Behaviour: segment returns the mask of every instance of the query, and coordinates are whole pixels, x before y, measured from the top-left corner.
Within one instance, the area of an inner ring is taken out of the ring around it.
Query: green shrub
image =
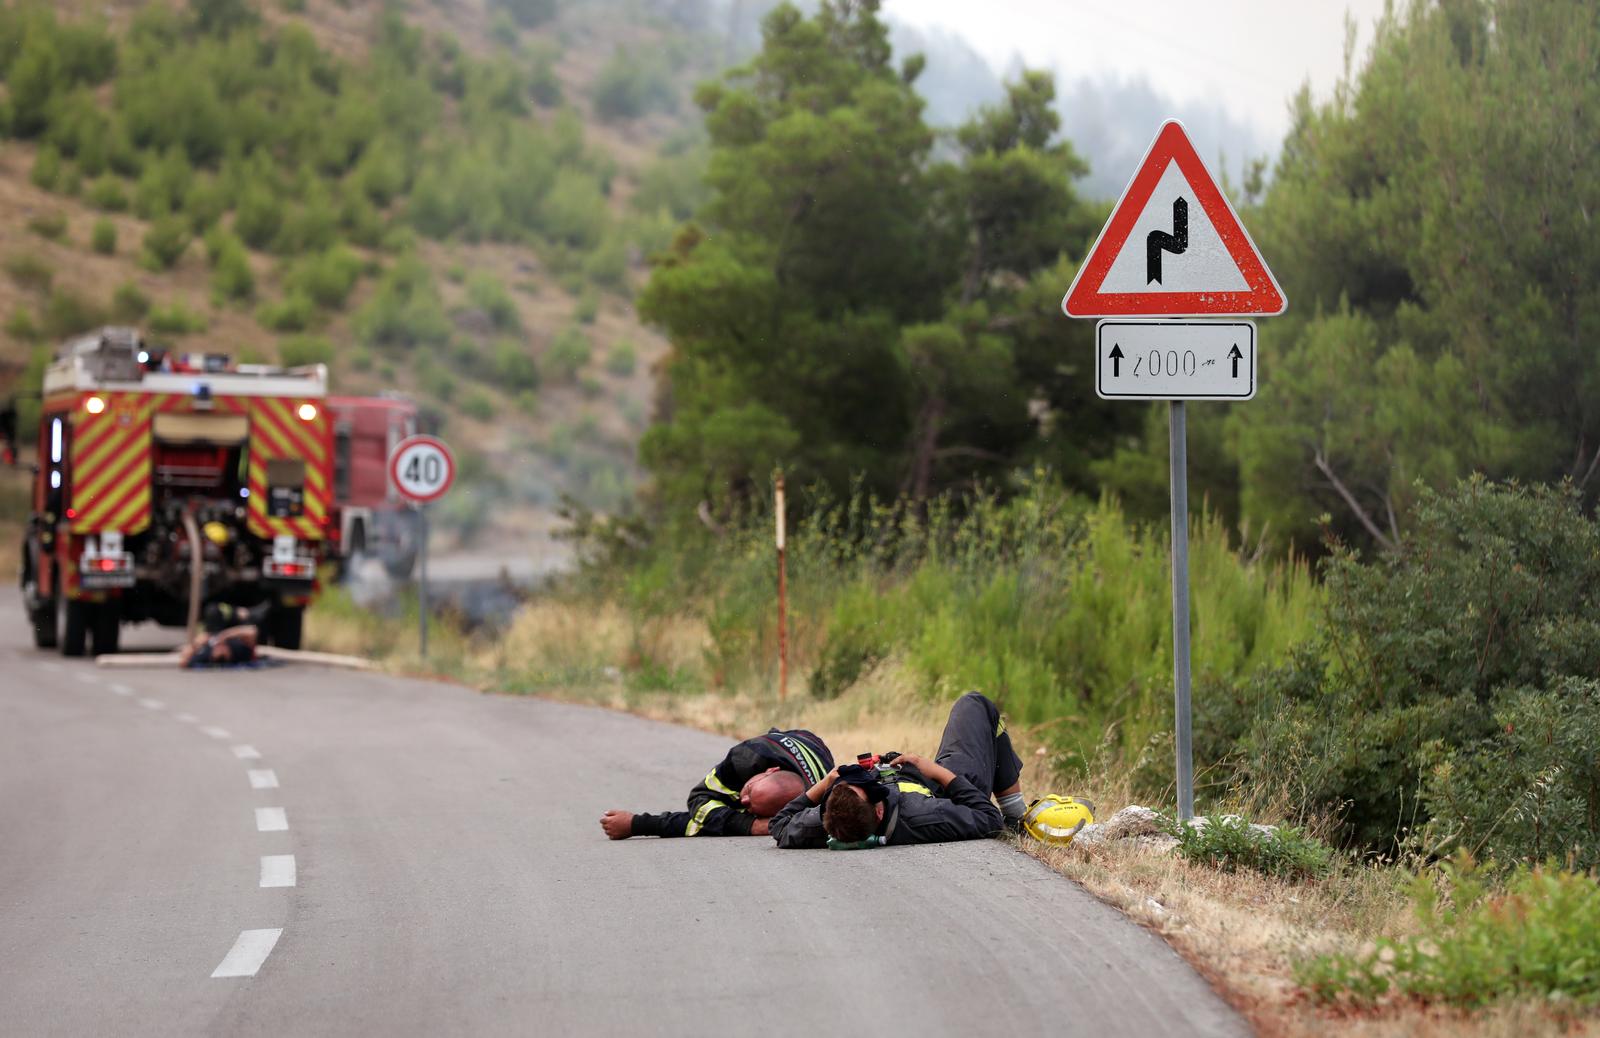
[[[303,332],[310,326],[315,314],[315,304],[306,296],[292,292],[279,301],[264,303],[257,307],[255,316],[257,323],[268,330],[282,333]]]
[[[574,317],[580,324],[592,325],[597,318],[599,309],[599,296],[591,290],[586,289],[579,298],[574,310]]]
[[[215,177],[207,175],[195,177],[182,201],[182,210],[187,216],[191,229],[197,234],[203,234],[218,223],[230,207],[226,189]]]
[[[62,212],[48,212],[34,215],[28,219],[27,224],[28,229],[38,236],[51,241],[59,241],[65,236],[67,228],[67,218]]]
[[[419,382],[424,393],[427,397],[440,403],[448,403],[454,395],[457,387],[456,380],[440,367],[430,366],[418,374]]]
[[[579,388],[584,397],[591,400],[596,399],[604,393],[605,387],[603,382],[597,377],[591,374],[585,374],[579,377]]]
[[[474,389],[465,396],[461,402],[460,407],[464,414],[479,421],[486,422],[491,420],[495,413],[495,406],[491,397],[482,390]]]
[[[281,204],[267,185],[253,182],[245,187],[235,209],[233,228],[246,244],[255,249],[266,249],[276,238],[282,225]]]
[[[149,329],[156,333],[177,335],[197,333],[206,329],[209,321],[203,314],[196,313],[180,302],[175,301],[168,304],[158,304],[151,308],[146,322]]]
[[[1189,861],[1230,872],[1246,869],[1280,878],[1298,880],[1319,878],[1327,874],[1334,865],[1334,853],[1331,848],[1294,827],[1286,826],[1257,828],[1234,814],[1182,823],[1167,818],[1165,830],[1180,841],[1176,852]]]
[[[637,118],[653,110],[671,110],[676,105],[670,74],[662,62],[653,54],[637,54],[619,46],[597,75],[593,88],[594,109],[604,120]]]
[[[626,288],[629,256],[629,245],[621,233],[611,233],[584,259],[583,270],[585,277],[595,285],[615,289]]]
[[[46,291],[50,288],[55,271],[49,263],[32,253],[23,252],[13,254],[5,260],[5,271],[13,282],[22,288],[37,291]]]
[[[112,312],[116,319],[125,323],[134,323],[142,320],[150,312],[151,300],[134,282],[128,281],[119,285],[112,295]]]
[[[53,340],[62,339],[94,329],[107,323],[107,314],[105,310],[73,292],[57,288],[50,293],[41,312],[41,324],[45,336]]]
[[[444,346],[451,337],[452,327],[428,268],[414,256],[406,256],[395,262],[379,280],[376,291],[356,315],[354,323],[361,340],[370,346],[409,350],[418,346]]]
[[[354,371],[365,372],[372,370],[374,363],[373,353],[365,347],[357,347],[350,352],[350,366]]]
[[[278,344],[280,361],[284,366],[293,367],[320,364],[331,365],[334,361],[336,349],[332,341],[323,336],[303,335],[292,335],[279,340]]]
[[[32,314],[24,307],[17,307],[9,316],[4,326],[5,333],[16,340],[24,342],[31,342],[38,339],[42,333]]]
[[[272,250],[281,255],[296,255],[329,249],[339,240],[339,213],[329,198],[319,189],[303,204],[292,207],[272,240]]]
[[[219,302],[251,300],[255,294],[255,278],[247,250],[239,239],[230,233],[224,233],[208,239],[208,253],[212,264],[211,283],[213,299]]]
[[[602,238],[609,221],[609,212],[604,195],[592,175],[576,169],[562,169],[557,175],[551,189],[539,205],[539,226],[553,242],[584,250],[594,247]]]
[[[176,265],[190,245],[192,237],[187,223],[180,217],[168,215],[157,219],[146,231],[142,244],[141,262],[149,269],[157,271],[170,269]]]
[[[629,377],[634,373],[637,363],[636,351],[631,342],[623,340],[615,344],[608,355],[606,362],[606,369],[612,374],[619,377]]]
[[[30,181],[36,186],[46,191],[55,191],[61,181],[63,170],[63,162],[59,149],[48,143],[40,146],[30,170]]]
[[[1296,963],[1296,981],[1319,1001],[1371,1004],[1391,994],[1473,1008],[1511,999],[1535,1000],[1557,1006],[1593,1006],[1600,996],[1600,888],[1593,875],[1540,867],[1518,869],[1501,890],[1491,890],[1466,856],[1440,867],[1438,884],[1427,874],[1418,877],[1411,892],[1421,933],[1400,939],[1380,938],[1371,949],[1358,953],[1315,956]]]
[[[114,255],[116,251],[118,236],[117,228],[111,220],[102,217],[96,220],[91,230],[91,247],[94,252],[103,255]]]
[[[292,268],[286,280],[289,291],[301,293],[320,306],[329,309],[338,309],[343,306],[360,275],[363,263],[357,255],[344,246],[336,246],[323,252],[303,259]]]
[[[560,332],[545,353],[542,364],[542,374],[555,381],[572,382],[578,373],[591,360],[592,348],[589,338],[578,328],[570,326]]]
[[[509,391],[537,389],[540,380],[538,367],[522,342],[511,339],[501,339],[494,345],[493,372],[496,383]]]
[[[119,178],[108,174],[97,178],[89,188],[87,199],[90,204],[99,209],[110,212],[125,212],[129,207],[129,198],[123,181]]]
[[[180,149],[172,148],[158,158],[146,164],[134,189],[133,207],[136,214],[145,219],[155,219],[180,210],[194,180],[194,174],[186,156]]]
[[[474,272],[467,279],[467,296],[471,305],[487,314],[495,328],[502,331],[521,330],[521,322],[514,300],[501,282],[492,275],[485,272]]]
[[[520,413],[529,418],[536,418],[539,413],[538,395],[531,390],[524,390],[516,395],[516,406]]]
[[[1204,760],[1237,761],[1234,784],[1263,786],[1291,775],[1308,809],[1342,817],[1349,837],[1370,848],[1389,848],[1402,839],[1430,856],[1461,847],[1508,862],[1574,854],[1583,867],[1600,864],[1600,813],[1594,809],[1600,776],[1591,748],[1600,741],[1600,689],[1594,682],[1593,660],[1600,657],[1600,525],[1584,514],[1573,490],[1504,486],[1473,479],[1447,493],[1423,493],[1411,525],[1411,550],[1367,562],[1341,552],[1325,565],[1327,608],[1319,644],[1250,682],[1197,693],[1197,754]]]

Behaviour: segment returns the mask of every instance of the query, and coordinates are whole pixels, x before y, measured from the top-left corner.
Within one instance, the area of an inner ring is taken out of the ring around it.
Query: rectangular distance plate
[[[1256,394],[1256,328],[1250,321],[1138,320],[1100,320],[1096,327],[1096,394],[1103,399],[1180,400],[1248,400]]]

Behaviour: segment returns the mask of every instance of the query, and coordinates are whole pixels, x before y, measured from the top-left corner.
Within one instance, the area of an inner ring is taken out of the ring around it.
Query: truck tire
[[[92,608],[92,655],[113,655],[119,651],[121,619],[119,602],[114,599]]]
[[[82,657],[86,652],[90,620],[91,604],[80,599],[67,599],[64,604],[64,626],[61,649],[63,655],[69,657]]]
[[[304,608],[279,606],[271,611],[267,619],[267,626],[271,644],[284,649],[297,650],[301,647],[303,628]]]
[[[24,601],[27,606],[35,647],[43,649],[52,649],[58,646],[58,605],[53,584],[47,596],[37,587],[38,571],[30,554],[25,553],[23,564],[23,589]]]

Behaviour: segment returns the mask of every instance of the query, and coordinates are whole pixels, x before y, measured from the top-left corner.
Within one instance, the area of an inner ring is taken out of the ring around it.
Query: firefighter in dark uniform
[[[733,836],[768,835],[768,819],[806,788],[820,782],[833,768],[833,756],[824,742],[809,730],[772,731],[737,743],[690,793],[686,810],[657,814],[635,814],[617,810],[607,811],[600,822],[610,839],[625,839],[634,836]]]
[[[916,754],[892,753],[837,768],[786,806],[770,822],[770,834],[781,848],[849,847],[947,842],[990,837],[1019,822],[1025,810],[1020,788],[1021,761],[1013,749],[998,707],[981,693],[969,692],[953,706],[934,761]]]

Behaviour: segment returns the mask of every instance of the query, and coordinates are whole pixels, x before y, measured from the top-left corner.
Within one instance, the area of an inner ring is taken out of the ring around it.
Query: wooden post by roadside
[[[780,701],[786,700],[788,669],[787,608],[786,595],[786,526],[784,481],[781,469],[776,476],[775,489],[775,521],[778,581],[778,628],[779,684]]]

